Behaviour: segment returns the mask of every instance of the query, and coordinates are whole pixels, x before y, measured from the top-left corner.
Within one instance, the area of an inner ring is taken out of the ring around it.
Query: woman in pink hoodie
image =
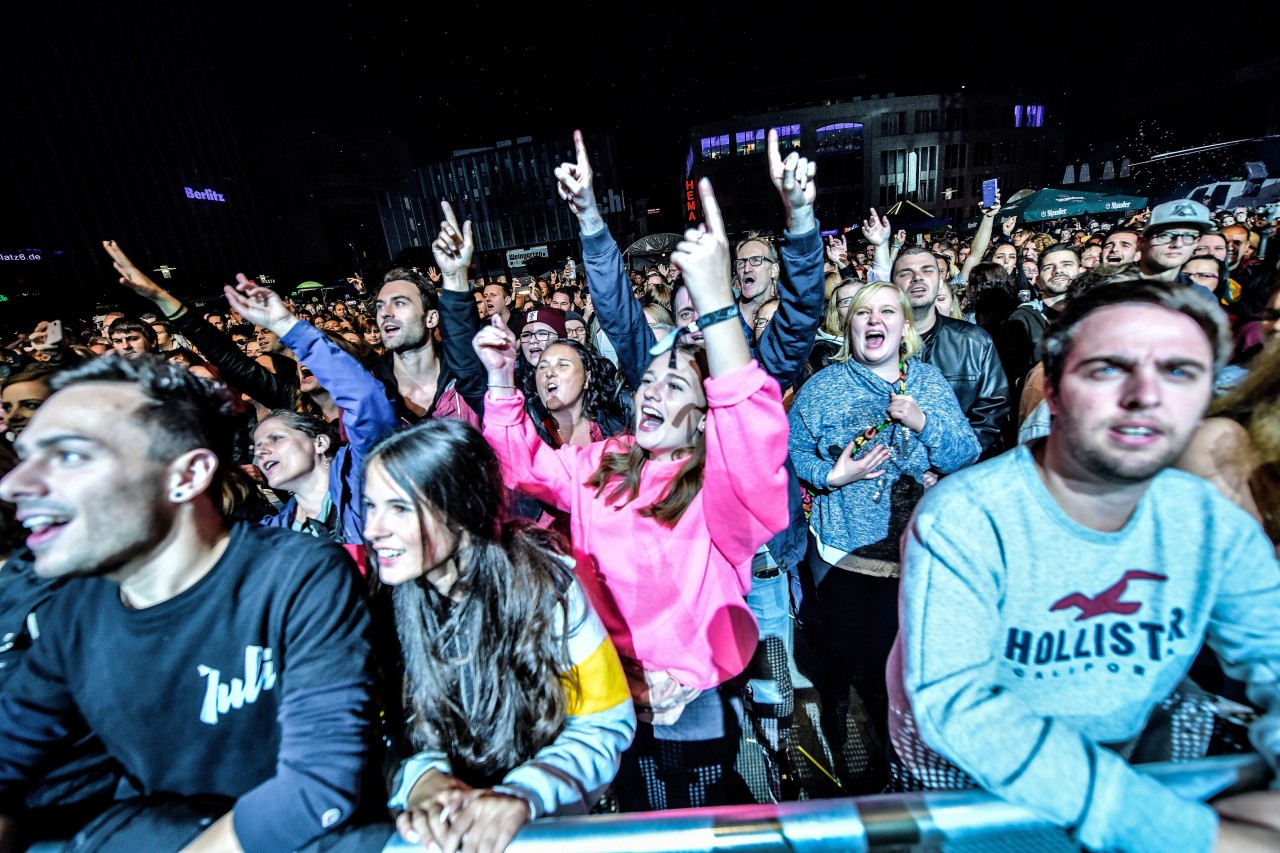
[[[489,373],[484,432],[501,459],[507,483],[567,512],[578,566],[576,574],[622,657],[642,724],[614,787],[624,809],[657,809],[728,802],[739,731],[735,701],[743,672],[757,645],[757,625],[744,600],[751,583],[750,563],[755,551],[788,523],[785,469],[787,424],[778,385],[750,358],[729,279],[729,243],[708,181],[699,186],[707,218],[704,227],[689,230],[670,258],[680,268],[700,317],[705,349],[676,345],[676,332],[655,347],[655,356],[635,396],[635,433],[579,447],[552,448],[539,439],[513,381],[517,340],[498,317],[475,337],[474,347]]]

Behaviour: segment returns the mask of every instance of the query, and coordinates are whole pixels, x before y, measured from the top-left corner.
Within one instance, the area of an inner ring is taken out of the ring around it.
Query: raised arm
[[[867,277],[868,281],[890,281],[892,263],[892,259],[888,243],[891,232],[891,226],[887,216],[878,217],[875,208],[871,208],[869,218],[862,222],[862,235],[873,248],[872,264]]]
[[[598,208],[593,186],[593,173],[581,131],[574,131],[575,159],[572,163],[562,163],[555,171],[558,193],[578,220],[588,287],[601,326],[618,355],[618,365],[630,388],[638,388],[650,361],[649,350],[656,342],[640,303],[632,296],[622,254],[607,228]]]
[[[1001,199],[998,189],[995,195],[995,202],[992,207],[983,209],[980,223],[971,245],[970,253],[960,272],[960,278],[967,283],[970,272],[975,266],[982,261],[990,245],[994,220],[1001,207]]]
[[[560,509],[568,511],[579,480],[576,461],[585,448],[566,446],[553,449],[539,437],[532,421],[525,410],[524,397],[515,387],[516,338],[498,314],[474,337],[473,346],[479,359],[486,369],[489,389],[485,399],[486,415],[483,432],[501,462],[504,476],[508,484]]]
[[[115,241],[104,241],[104,246],[120,276],[120,283],[140,296],[154,303],[165,317],[198,348],[202,357],[218,368],[226,382],[268,408],[294,409],[299,394],[297,377],[278,376],[241,352],[227,337],[199,318],[193,315],[183,303],[143,273],[124,253]]]
[[[387,399],[385,387],[354,358],[312,325],[298,319],[273,290],[253,284],[242,274],[236,274],[237,286],[223,288],[228,303],[248,321],[272,330],[313,374],[341,410],[342,423],[352,454],[358,462],[373,445],[395,429],[398,422],[393,404]]]
[[[770,177],[782,200],[787,220],[786,232],[780,246],[782,275],[778,290],[779,306],[776,315],[763,332],[757,346],[757,357],[763,369],[784,387],[790,387],[805,368],[815,340],[824,302],[824,278],[823,247],[814,208],[817,192],[815,180],[816,164],[793,151],[784,160],[780,157],[776,130],[770,129],[768,136],[768,154]]]
[[[456,380],[456,390],[477,414],[483,413],[483,396],[485,392],[485,371],[470,343],[481,326],[467,278],[474,251],[474,241],[470,219],[460,227],[450,203],[441,201],[443,218],[437,238],[431,245],[443,285],[439,303],[440,323],[442,341],[441,358],[444,375]]]

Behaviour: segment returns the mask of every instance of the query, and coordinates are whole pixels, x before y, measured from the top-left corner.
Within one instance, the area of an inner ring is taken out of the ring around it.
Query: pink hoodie
[[[758,549],[788,524],[786,459],[788,425],[778,384],[753,361],[735,372],[703,382],[709,407],[706,425],[706,459],[703,487],[673,528],[637,512],[660,499],[684,462],[645,463],[638,497],[627,504],[609,504],[586,484],[605,452],[627,452],[635,441],[628,435],[584,446],[553,449],[542,441],[525,413],[522,394],[504,398],[485,397],[484,433],[501,460],[506,483],[570,513],[571,536],[579,560],[577,576],[621,655],[639,661],[646,670],[666,670],[682,684],[707,690],[744,671],[757,646],[758,627],[744,600],[751,584],[751,559]]]

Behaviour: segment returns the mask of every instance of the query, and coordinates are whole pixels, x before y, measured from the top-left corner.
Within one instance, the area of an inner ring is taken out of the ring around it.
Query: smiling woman
[[[487,850],[501,851],[524,822],[545,815],[585,813],[599,800],[635,730],[635,716],[616,651],[574,577],[564,544],[554,535],[523,522],[504,523],[508,494],[495,453],[478,431],[457,421],[426,421],[388,437],[371,452],[365,470],[365,533],[379,581],[392,588],[397,633],[404,651],[406,690],[412,705],[411,739],[422,750],[403,764],[390,805],[403,811],[397,825],[406,840],[455,850],[452,841],[472,828],[491,839]]]
[[[700,186],[707,224],[687,232],[670,257],[681,273],[704,334],[705,350],[672,345],[670,337],[651,353],[634,398],[634,433],[578,446],[551,447],[540,440],[515,387],[516,338],[498,317],[475,337],[474,348],[490,374],[484,433],[501,459],[507,480],[568,514],[572,545],[581,559],[576,575],[621,655],[641,726],[636,746],[628,751],[614,788],[625,811],[730,802],[741,706],[740,689],[731,681],[743,671],[757,647],[758,629],[744,598],[751,585],[751,558],[762,545],[787,525],[785,422],[779,386],[750,358],[728,276],[729,247],[709,183]],[[574,383],[566,372],[556,396]]]

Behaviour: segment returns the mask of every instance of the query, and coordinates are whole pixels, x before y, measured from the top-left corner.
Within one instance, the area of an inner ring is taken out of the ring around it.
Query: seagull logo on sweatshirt
[[[1141,570],[1127,570],[1117,582],[1096,595],[1091,597],[1079,592],[1072,593],[1060,599],[1049,608],[1052,612],[1074,607],[1081,611],[1074,621],[1083,621],[1107,614],[1132,615],[1138,611],[1142,605],[1139,601],[1121,601],[1129,582],[1143,580],[1161,582],[1167,581],[1167,576]]]

